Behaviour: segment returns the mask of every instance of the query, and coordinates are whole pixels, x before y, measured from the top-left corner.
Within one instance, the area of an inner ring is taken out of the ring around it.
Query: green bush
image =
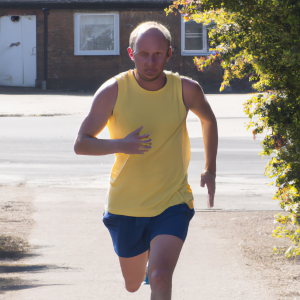
[[[250,118],[248,129],[252,126],[254,135],[265,132],[266,136],[262,142],[263,150],[260,154],[264,156],[269,156],[270,160],[267,165],[265,174],[272,178],[276,178],[276,185],[278,189],[274,199],[279,200],[281,208],[288,212],[284,215],[280,213],[275,216],[275,221],[281,225],[274,230],[273,237],[289,237],[293,245],[286,250],[286,257],[300,255],[300,210],[299,206],[300,198],[299,194],[300,188],[300,0],[230,0],[226,1],[210,0],[193,1],[189,0],[178,0],[166,9],[166,14],[173,12],[183,14],[185,19],[203,23],[208,26],[211,44],[215,53],[205,57],[195,57],[194,61],[200,71],[218,60],[224,70],[224,75],[220,90],[222,91],[229,86],[232,79],[248,77],[253,82],[253,87],[258,92],[244,104],[244,111]]]

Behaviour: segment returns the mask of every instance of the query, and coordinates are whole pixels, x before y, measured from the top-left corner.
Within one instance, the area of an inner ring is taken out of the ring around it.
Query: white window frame
[[[185,50],[185,25],[186,21],[184,19],[182,15],[181,16],[181,55],[184,56],[206,55],[208,55],[214,52],[213,51],[209,51],[207,37],[207,26],[204,25],[203,28],[203,49],[201,50]]]
[[[74,16],[74,55],[82,55],[86,56],[95,55],[119,55],[120,53],[119,40],[119,14],[117,13],[75,13]],[[84,16],[82,15],[113,15],[114,17],[114,50],[80,50],[80,16]]]

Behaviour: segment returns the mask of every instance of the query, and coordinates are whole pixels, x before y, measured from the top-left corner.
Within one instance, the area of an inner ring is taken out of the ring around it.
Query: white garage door
[[[9,86],[24,86],[33,87],[35,86],[36,72],[36,16],[4,16],[0,17],[0,85]]]

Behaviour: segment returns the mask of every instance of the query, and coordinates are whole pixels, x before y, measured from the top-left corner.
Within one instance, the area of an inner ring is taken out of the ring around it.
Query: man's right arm
[[[97,91],[94,96],[94,100],[90,112],[81,125],[74,147],[75,154],[86,155],[104,155],[116,153],[137,154],[142,154],[151,148],[151,144],[147,145],[140,145],[140,143],[150,143],[149,135],[138,135],[142,128],[142,127],[137,129],[122,139],[97,139],[97,135],[103,130],[106,125],[108,120],[112,113],[118,94],[118,85],[116,79],[111,79],[102,85]]]

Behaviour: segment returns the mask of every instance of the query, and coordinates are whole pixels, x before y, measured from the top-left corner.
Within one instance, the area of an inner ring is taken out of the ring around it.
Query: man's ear
[[[172,47],[170,46],[167,53],[167,57],[166,61],[167,63],[170,58],[172,54]]]
[[[129,46],[127,49],[129,56],[132,61],[134,61],[134,58],[133,51]]]

